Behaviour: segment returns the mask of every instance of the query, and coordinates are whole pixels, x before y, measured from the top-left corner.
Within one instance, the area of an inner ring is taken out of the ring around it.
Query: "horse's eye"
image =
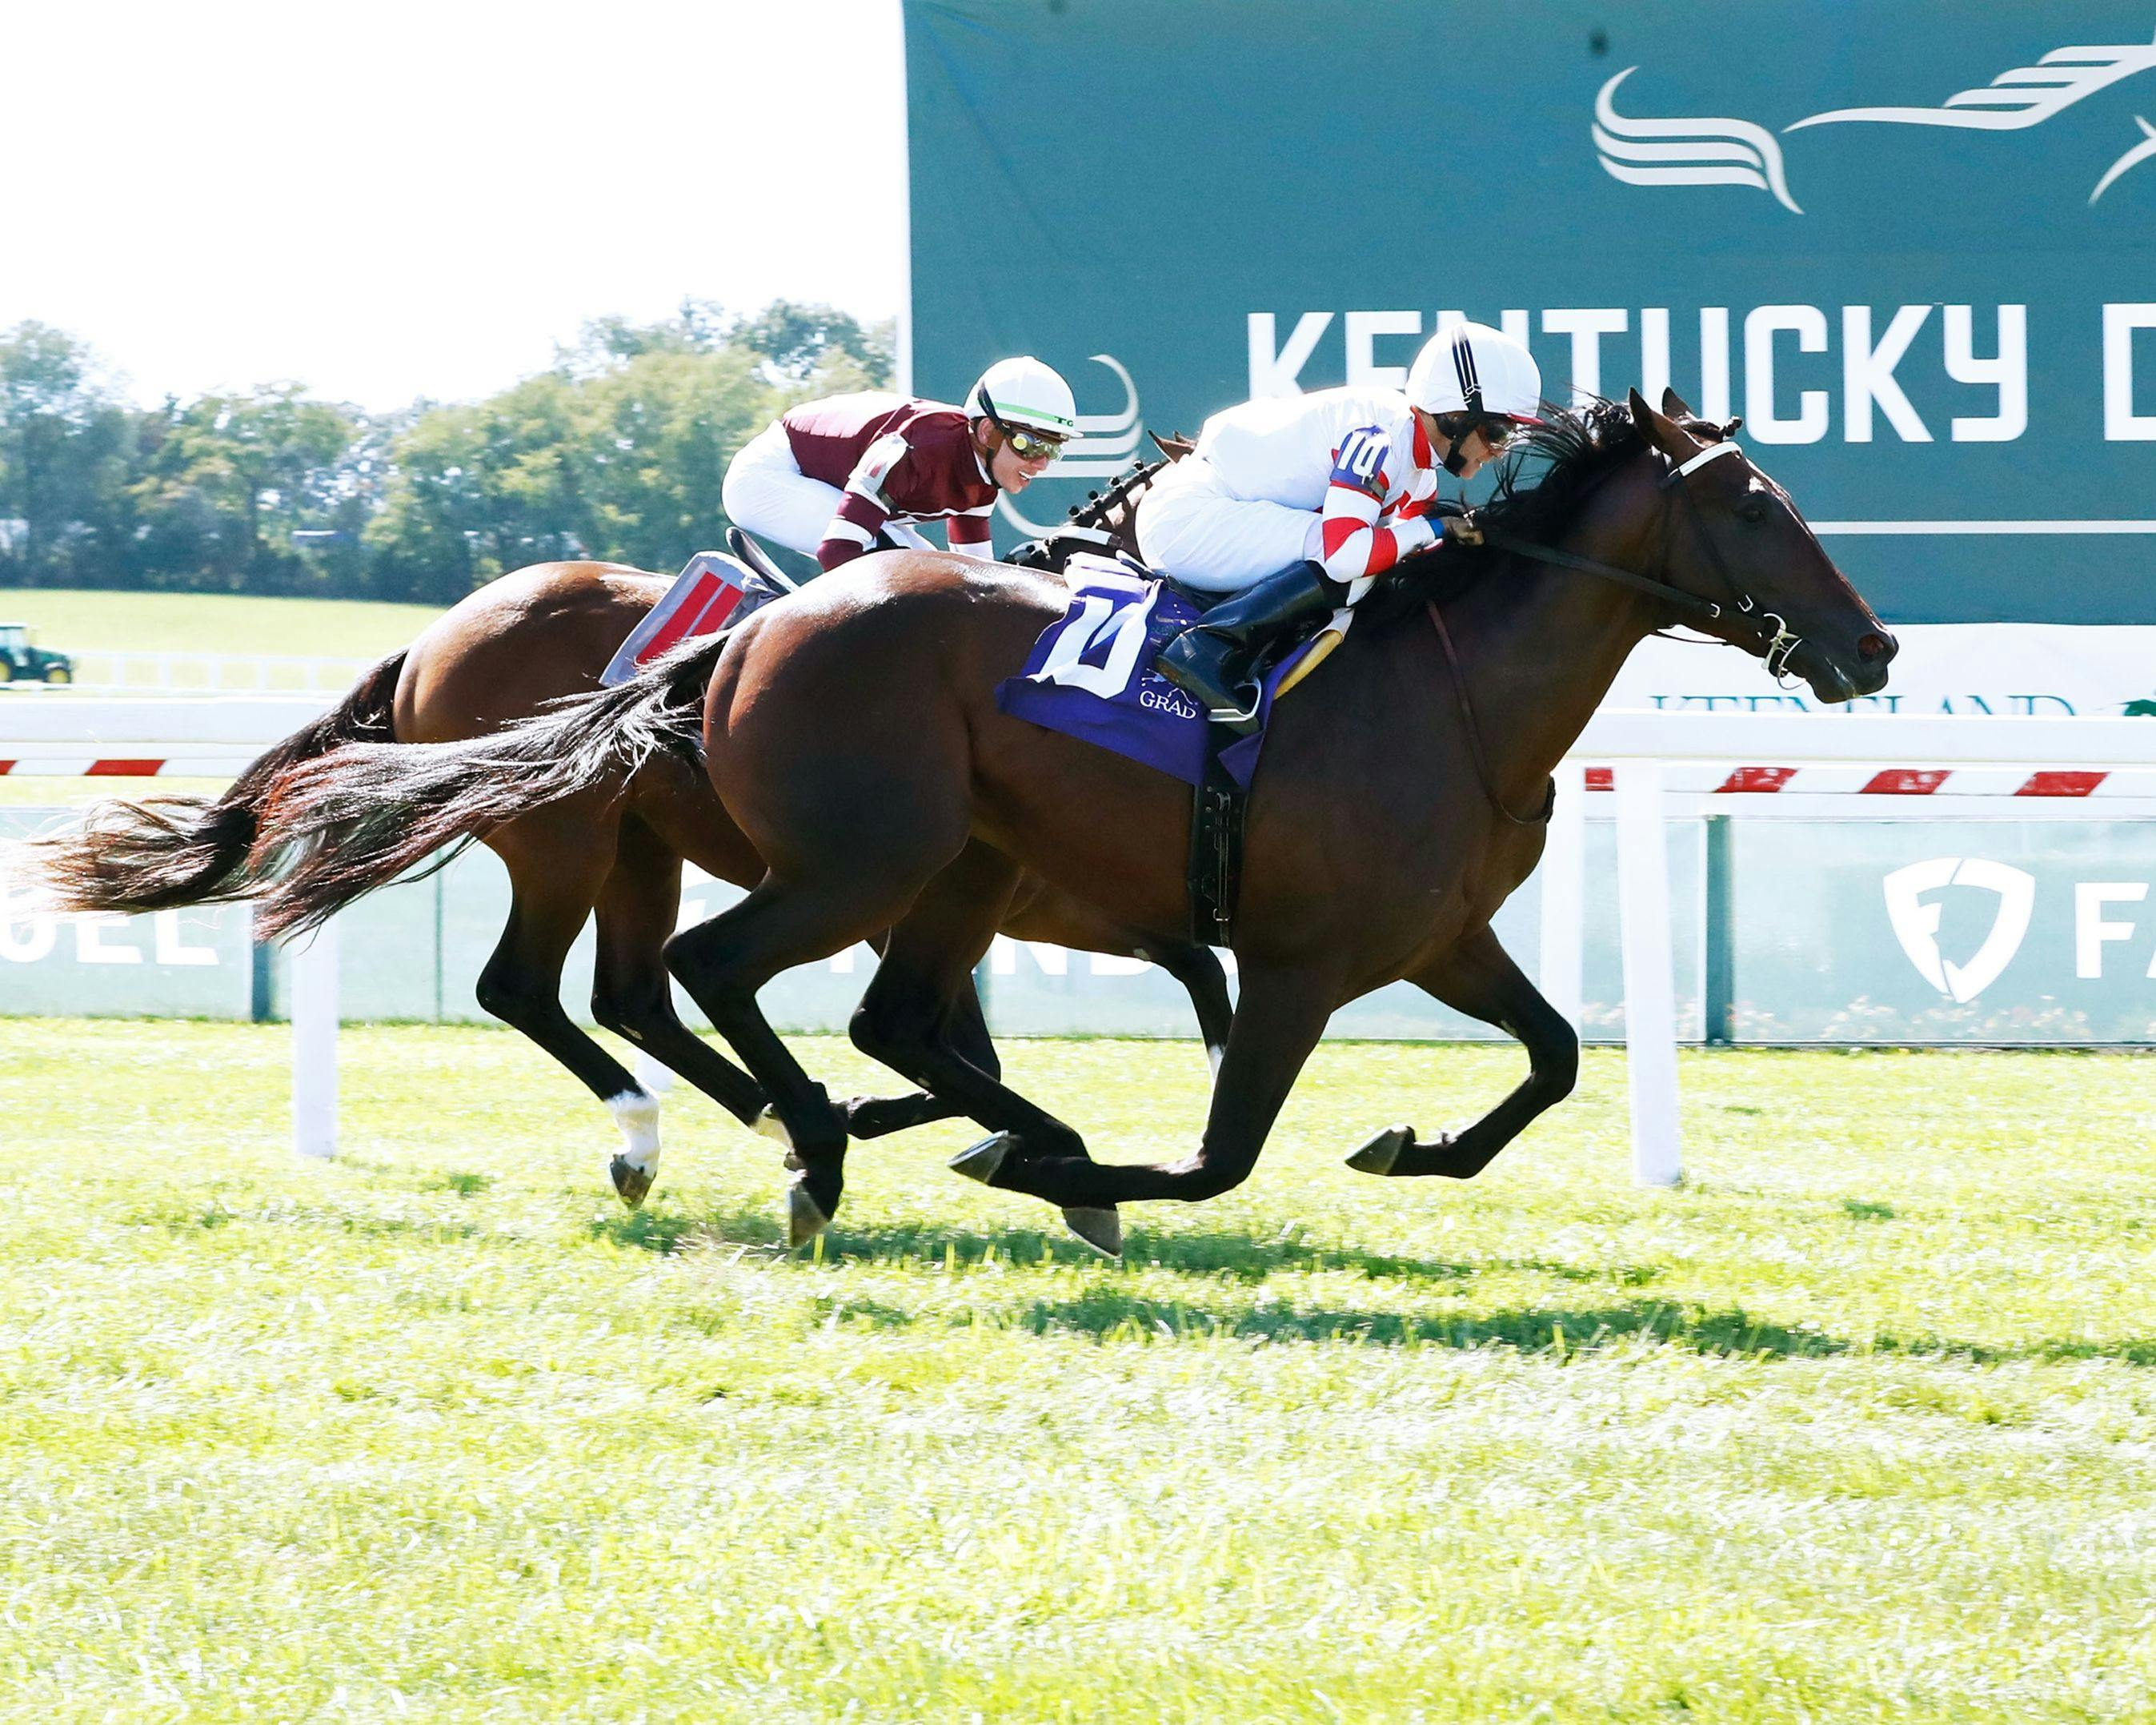
[[[1768,512],[1768,504],[1763,497],[1753,495],[1748,498],[1740,506],[1738,512],[1741,520],[1750,525],[1758,525],[1767,519]]]

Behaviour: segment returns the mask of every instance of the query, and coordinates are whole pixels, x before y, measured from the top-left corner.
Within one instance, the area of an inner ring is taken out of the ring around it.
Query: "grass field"
[[[27,622],[33,628],[38,645],[74,653],[140,651],[374,657],[405,644],[440,613],[436,607],[352,601],[198,594],[0,588],[0,620]]]
[[[1622,1060],[1590,1055],[1583,1094],[1473,1185],[1369,1180],[1338,1158],[1378,1124],[1456,1122],[1514,1077],[1508,1052],[1331,1046],[1308,1071],[1253,1183],[1209,1207],[1132,1211],[1127,1264],[1088,1262],[1028,1202],[966,1185],[939,1165],[971,1132],[946,1126],[860,1150],[847,1207],[819,1254],[776,1249],[777,1154],[695,1101],[672,1103],[661,1189],[636,1216],[602,1193],[604,1116],[516,1037],[490,1030],[356,1029],[345,1040],[345,1159],[297,1166],[285,1150],[285,1036],[273,1027],[1,1022],[0,1713],[42,1720],[1942,1721],[2120,1720],[2156,1717],[2156,1108],[2142,1061],[2068,1055],[1739,1053],[1686,1063],[1690,1185],[1645,1192],[1626,1179]],[[1187,1147],[1203,1105],[1203,1063],[1181,1045],[1013,1044],[1017,1080],[1090,1128],[1096,1154],[1150,1158]],[[843,1091],[871,1081],[842,1045],[809,1044],[808,1063]]]

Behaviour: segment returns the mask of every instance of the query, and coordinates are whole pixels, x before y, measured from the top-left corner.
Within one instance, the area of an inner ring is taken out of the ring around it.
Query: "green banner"
[[[1254,394],[1402,378],[1418,346],[1450,315],[1503,323],[1531,343],[1551,395],[1670,383],[1709,415],[1743,414],[1748,449],[1797,498],[1845,570],[1891,621],[2156,622],[2156,10],[2114,3],[1979,7],[1912,0],[1784,8],[1666,1],[1610,9],[1531,0],[1490,8],[1309,0],[906,0],[911,279],[908,343],[913,388],[951,400],[995,357],[1031,351],[1071,377],[1087,434],[1070,460],[1015,501],[1003,532],[1052,520],[1138,449],[1140,427],[1194,431],[1209,413]]]

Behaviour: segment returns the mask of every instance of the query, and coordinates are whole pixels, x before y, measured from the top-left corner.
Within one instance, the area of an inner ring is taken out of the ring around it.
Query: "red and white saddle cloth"
[[[664,597],[623,643],[600,677],[602,686],[611,687],[627,680],[687,638],[719,634],[782,594],[782,589],[731,555],[702,551],[690,559]]]

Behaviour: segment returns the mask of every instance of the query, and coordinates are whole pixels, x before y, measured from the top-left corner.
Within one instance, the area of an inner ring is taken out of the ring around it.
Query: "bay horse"
[[[1153,939],[1184,928],[1189,795],[1179,781],[999,712],[994,691],[1067,608],[1066,589],[1025,572],[922,552],[893,552],[752,618],[717,645],[680,652],[633,683],[468,746],[459,781],[429,805],[436,841],[578,793],[644,753],[681,746],[680,689],[701,679],[701,740],[710,782],[768,870],[740,904],[668,941],[667,964],[763,1086],[791,1143],[790,1238],[824,1226],[842,1194],[845,1120],[772,1031],[755,999],[770,977],[889,928],[890,943],[854,1021],[860,1045],[994,1130],[952,1164],[978,1179],[1058,1204],[1081,1238],[1116,1250],[1122,1202],[1213,1198],[1246,1178],[1300,1070],[1337,1007],[1399,978],[1521,1040],[1531,1060],[1527,1080],[1460,1133],[1424,1142],[1404,1125],[1378,1132],[1348,1158],[1369,1173],[1470,1178],[1575,1083],[1578,1038],[1501,947],[1490,920],[1540,858],[1553,768],[1579,735],[1636,643],[1682,619],[1839,702],[1883,688],[1897,644],[1821,547],[1791,501],[1733,442],[1734,427],[1697,420],[1671,392],[1657,412],[1634,390],[1626,401],[1553,410],[1521,452],[1544,465],[1532,486],[1509,465],[1480,547],[1447,543],[1401,567],[1343,643],[1276,712],[1254,789],[1234,942],[1242,983],[1203,1137],[1194,1154],[1158,1166],[1096,1163],[1079,1135],[968,1058],[953,1032],[955,1008],[1003,897],[1029,869]],[[395,798],[367,782],[373,751],[345,749],[299,767],[280,781],[264,817],[264,840],[326,842],[360,831]],[[296,920],[335,894],[302,865],[271,891]]]
[[[715,876],[748,887],[765,867],[713,792],[692,751],[655,751],[614,778],[495,826],[482,836],[506,864],[513,897],[507,922],[476,983],[480,1005],[536,1043],[606,1104],[624,1138],[608,1163],[613,1188],[633,1209],[656,1178],[658,1101],[561,1006],[561,978],[568,951],[588,918],[597,922],[592,1015],[759,1131],[772,1127],[762,1089],[679,1019],[661,952],[676,925],[684,858]],[[255,896],[275,873],[255,852],[279,777],[295,765],[351,743],[438,744],[490,735],[568,696],[594,691],[610,656],[669,587],[665,578],[619,565],[573,562],[536,565],[506,575],[464,598],[403,649],[371,669],[336,709],[264,754],[218,798],[167,797],[97,805],[80,827],[38,845],[44,874],[64,909],[129,912]],[[1014,938],[1152,960],[1186,987],[1211,1055],[1224,1043],[1230,1006],[1219,960],[1189,939],[1140,936],[1038,880],[1021,885],[994,921]],[[951,1108],[927,1096],[855,1099],[841,1106],[851,1136],[865,1139],[949,1116]],[[970,988],[956,1020],[973,1060],[996,1059]],[[258,934],[275,935],[281,926],[274,905],[257,922]],[[403,867],[395,855],[366,884],[381,884]]]

